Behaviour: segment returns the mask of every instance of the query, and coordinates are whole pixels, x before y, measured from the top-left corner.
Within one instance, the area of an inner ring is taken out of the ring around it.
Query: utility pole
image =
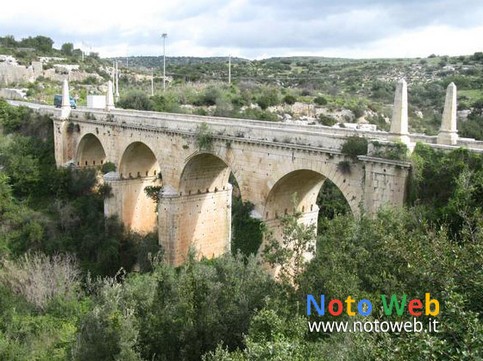
[[[154,96],[154,69],[152,69],[151,84],[151,96]]]
[[[116,101],[120,100],[119,99],[119,75],[118,62],[116,59],[116,66],[115,70],[116,76],[116,92],[115,97],[116,95]]]
[[[129,68],[129,51],[127,46],[126,49],[126,68]]]
[[[116,91],[115,88],[116,82],[115,78],[116,80],[116,75],[115,60],[113,60],[112,67],[112,79],[113,87],[114,89],[113,90],[114,95]]]
[[[163,33],[162,35],[163,41],[163,92],[165,92],[166,88],[166,45],[165,47],[166,43],[167,33]]]
[[[231,53],[229,56],[228,71],[228,81],[230,85],[231,83]]]

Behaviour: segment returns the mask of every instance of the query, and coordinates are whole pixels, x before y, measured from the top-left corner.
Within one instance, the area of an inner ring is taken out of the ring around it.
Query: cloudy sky
[[[440,55],[464,55],[483,50],[483,0],[246,0],[137,0],[109,2],[100,0],[66,1],[36,0],[16,0],[2,3],[0,10],[0,36],[13,35],[18,39],[29,36],[42,35],[51,37],[59,48],[63,42],[73,42],[76,47],[98,52],[103,56],[161,55],[163,51],[161,33],[167,33],[166,56],[225,56],[229,54],[246,58],[257,59],[275,56],[290,56],[303,55],[356,58],[383,57],[425,57],[433,53]]]

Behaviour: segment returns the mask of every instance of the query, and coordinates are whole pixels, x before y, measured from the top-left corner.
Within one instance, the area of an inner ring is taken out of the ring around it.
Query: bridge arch
[[[219,157],[210,153],[198,153],[191,156],[187,161],[183,168],[180,179],[179,188],[180,193],[189,195],[197,193],[202,193],[219,191],[227,189],[231,169],[225,161]]]
[[[118,169],[121,181],[124,183],[123,188],[121,217],[124,224],[130,229],[140,233],[147,233],[155,230],[157,225],[156,218],[156,201],[146,195],[145,188],[149,186],[162,186],[162,180],[159,163],[153,151],[147,145],[142,142],[133,142],[127,146],[122,155]]]
[[[128,145],[122,154],[121,160],[119,166],[119,171],[121,178],[133,178],[156,177],[160,177],[160,167],[154,152],[144,142],[137,141]]]
[[[77,166],[81,167],[94,166],[98,166],[103,164],[106,160],[106,153],[103,146],[101,142],[97,136],[91,133],[86,133],[81,139],[78,145],[76,153],[75,162]]]
[[[332,178],[327,177],[324,173],[318,170],[306,169],[296,169],[288,172],[279,178],[270,190],[266,200],[264,212],[264,219],[269,220],[276,219],[283,215],[292,214],[296,211],[305,214],[313,212],[318,213],[317,198],[325,180],[329,180],[340,190],[351,210],[352,214],[358,214],[358,208],[357,199],[349,195],[347,183],[345,178],[340,176]]]
[[[304,213],[318,210],[316,203],[318,194],[326,178],[321,174],[311,170],[304,169],[291,172],[280,178],[272,188],[267,198],[264,217],[266,220],[275,219],[281,216],[295,213],[295,211]]]
[[[281,217],[297,213],[301,214],[297,222],[307,225],[314,225],[316,231],[318,221],[319,211],[319,207],[317,203],[317,198],[322,187],[329,178],[320,172],[308,169],[297,169],[287,173],[280,178],[278,180],[271,189],[266,200],[264,217],[265,223],[271,231],[274,238],[280,242],[283,238],[283,230],[281,226]],[[345,187],[339,187],[339,185],[333,182],[341,192],[349,205],[350,203],[345,191]],[[276,276],[279,271],[279,266],[270,270]],[[259,249],[259,252],[263,251],[267,241],[265,239]],[[314,255],[311,253],[305,253],[306,259],[311,259]],[[355,213],[351,206],[352,213]],[[315,238],[313,246],[315,247]]]

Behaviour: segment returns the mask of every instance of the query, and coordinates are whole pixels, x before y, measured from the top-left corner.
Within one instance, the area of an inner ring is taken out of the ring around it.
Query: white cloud
[[[86,0],[82,2],[60,3],[49,0],[39,1],[25,0],[4,4],[0,13],[0,36],[12,34],[18,38],[39,35],[49,36],[56,41],[57,48],[64,42],[69,41],[86,49],[100,52],[101,56],[162,55],[161,33],[168,32],[167,54],[175,56],[222,56],[230,54],[250,58],[266,56],[317,55],[353,57],[389,57],[426,56],[432,53],[453,55],[468,54],[482,50],[479,40],[483,35],[481,26],[476,25],[483,14],[483,3],[474,0],[444,1],[444,6],[436,6],[434,0],[405,1],[399,0],[388,3],[382,0],[340,0],[336,3],[323,0],[305,0],[300,3],[287,1],[221,0],[172,0],[168,2],[153,0],[141,0],[134,3]]]

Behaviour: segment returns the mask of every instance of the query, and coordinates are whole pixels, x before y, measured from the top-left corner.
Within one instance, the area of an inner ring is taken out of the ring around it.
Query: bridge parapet
[[[117,126],[128,129],[135,129],[150,130],[158,132],[170,132],[196,135],[197,130],[202,124],[206,124],[214,137],[222,137],[241,138],[279,143],[285,143],[337,150],[348,136],[357,136],[386,140],[389,133],[383,132],[370,132],[353,129],[334,128],[318,125],[292,125],[262,121],[239,119],[165,113],[119,110],[117,109],[109,112],[97,110],[72,110],[70,120],[74,122],[87,122],[110,126]]]

